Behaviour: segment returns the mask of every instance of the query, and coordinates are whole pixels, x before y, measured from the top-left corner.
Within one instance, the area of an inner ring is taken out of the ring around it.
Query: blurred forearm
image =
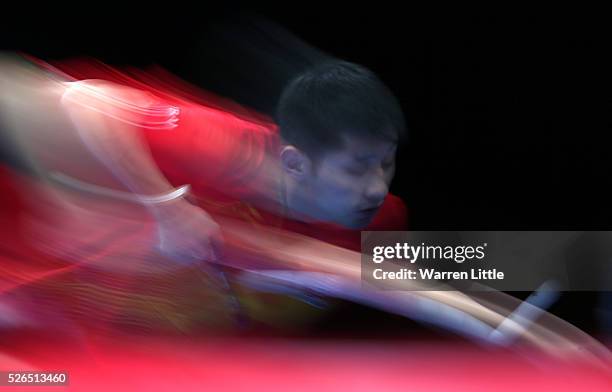
[[[173,128],[177,119],[178,110],[168,105],[159,105],[152,95],[138,90],[101,81],[90,81],[70,83],[61,99],[62,104],[87,148],[107,167],[120,182],[136,195],[147,196],[166,194],[172,191],[173,187],[158,169],[141,135],[139,128],[153,128],[148,130],[152,132],[167,132]],[[167,203],[144,203],[155,215],[164,214],[167,210]]]

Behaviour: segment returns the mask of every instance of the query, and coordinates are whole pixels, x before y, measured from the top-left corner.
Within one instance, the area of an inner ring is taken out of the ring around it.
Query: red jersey
[[[269,118],[196,88],[159,67],[154,67],[146,71],[128,68],[122,71],[94,60],[73,60],[54,63],[55,67],[76,80],[93,79],[102,79],[149,92],[159,98],[163,102],[178,108],[180,112],[177,127],[171,130],[143,130],[143,135],[154,159],[160,170],[173,185],[191,184],[194,195],[200,200],[248,203],[260,194],[266,171],[263,167],[266,157],[278,157],[279,139],[278,128]],[[256,213],[264,223],[270,224],[358,251],[360,242],[360,231],[348,229],[329,223],[306,223],[293,221],[275,215],[274,210]],[[389,193],[375,218],[364,230],[403,230],[407,228],[406,208],[401,199]],[[276,198],[275,190],[266,189],[269,197]],[[243,211],[252,210],[246,206]]]
[[[60,308],[65,309],[62,317],[92,324],[92,329],[115,322],[145,326],[166,326],[170,328],[189,328],[206,319],[219,323],[226,305],[222,294],[207,289],[205,273],[197,266],[174,267],[159,275],[131,276],[111,266],[120,264],[138,267],[145,271],[159,265],[166,266],[164,258],[155,252],[155,223],[145,211],[127,203],[68,191],[57,198],[47,182],[6,168],[0,168],[0,183],[5,191],[0,194],[0,276],[0,292],[23,293],[24,298],[31,298],[32,313],[46,320],[56,316]],[[277,155],[279,144],[278,126],[263,116],[198,90],[160,69],[145,72],[133,70],[120,71],[90,60],[41,65],[69,80],[102,79],[148,92],[161,104],[177,107],[180,111],[178,126],[169,130],[140,129],[154,160],[163,174],[173,185],[191,184],[196,203],[213,215],[222,214],[249,220],[254,223],[252,233],[256,238],[258,225],[272,226],[359,251],[361,232],[326,223],[303,223],[284,218],[273,208],[263,209],[250,201],[262,191],[261,183],[266,180],[265,159]],[[399,198],[388,194],[381,209],[366,230],[401,230],[406,228],[406,208]],[[267,260],[255,257],[252,261],[238,248],[238,260],[253,268],[264,267]],[[66,159],[86,181],[87,170]],[[45,298],[49,306],[41,306],[37,298]],[[27,308],[22,300],[20,307]]]

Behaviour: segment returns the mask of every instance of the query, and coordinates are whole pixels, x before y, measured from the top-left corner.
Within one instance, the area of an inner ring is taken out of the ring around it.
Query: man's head
[[[279,125],[283,144],[280,157],[285,176],[288,180],[288,194],[290,207],[312,219],[336,223],[347,227],[358,228],[366,226],[371,220],[386,196],[394,173],[396,147],[405,130],[404,120],[400,106],[395,97],[376,75],[364,67],[344,61],[330,61],[307,70],[296,78],[285,88],[278,105],[276,118]]]

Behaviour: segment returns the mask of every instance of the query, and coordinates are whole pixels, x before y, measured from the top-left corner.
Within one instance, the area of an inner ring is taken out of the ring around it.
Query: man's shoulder
[[[386,230],[390,231],[397,230],[406,230],[408,227],[408,210],[404,201],[399,197],[389,193],[386,197],[379,211],[370,225],[365,230]]]

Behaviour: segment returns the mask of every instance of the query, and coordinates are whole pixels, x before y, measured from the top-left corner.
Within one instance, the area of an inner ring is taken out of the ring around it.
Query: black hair
[[[405,134],[405,124],[400,104],[386,85],[371,70],[356,64],[339,60],[330,60],[310,68],[293,79],[284,89],[276,108],[276,121],[280,128],[281,137],[285,143],[293,145],[311,156],[315,157],[321,152],[342,146],[342,135],[361,135],[395,141],[402,139]]]

